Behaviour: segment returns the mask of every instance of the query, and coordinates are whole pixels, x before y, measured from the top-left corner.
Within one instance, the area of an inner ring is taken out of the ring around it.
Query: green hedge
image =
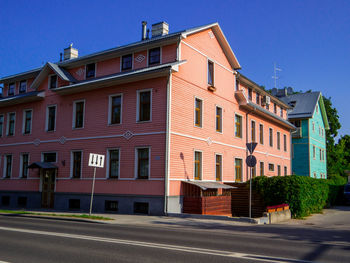
[[[338,178],[330,180],[324,180],[301,176],[292,175],[283,177],[279,176],[271,177],[260,176],[253,179],[253,189],[259,193],[265,201],[267,206],[270,206],[285,203],[289,204],[293,218],[299,218],[307,216],[313,213],[321,212],[326,205],[331,205],[338,200],[340,189],[344,186],[343,182]]]

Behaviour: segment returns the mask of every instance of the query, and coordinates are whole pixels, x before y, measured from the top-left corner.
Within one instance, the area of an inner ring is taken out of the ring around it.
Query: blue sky
[[[350,1],[339,0],[251,1],[204,1],[111,1],[102,0],[96,1],[81,0],[39,1],[35,0],[27,1],[18,0],[14,1],[0,0],[0,77],[6,76],[39,67],[48,61],[53,62],[58,61],[60,52],[71,43],[78,49],[80,56],[141,40],[141,20],[147,20],[149,25],[162,21],[168,22],[171,32],[215,22],[219,23],[242,67],[241,72],[259,84],[269,88],[273,87],[273,66],[275,62],[282,70],[279,74],[278,87],[291,86],[297,91],[315,90],[320,91],[327,97],[331,97],[333,104],[338,110],[342,127],[339,134],[350,134],[350,119],[347,105],[350,94]]]

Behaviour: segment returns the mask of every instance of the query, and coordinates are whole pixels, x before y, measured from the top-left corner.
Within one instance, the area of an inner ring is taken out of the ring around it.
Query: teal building
[[[292,133],[292,172],[297,175],[308,176],[315,178],[327,179],[327,167],[326,138],[326,132],[329,128],[329,125],[323,99],[321,92],[315,92],[299,93],[293,94],[293,90],[289,88],[280,90],[273,89],[272,93],[281,99],[282,101],[291,106],[291,108],[288,112],[288,120],[298,128]]]

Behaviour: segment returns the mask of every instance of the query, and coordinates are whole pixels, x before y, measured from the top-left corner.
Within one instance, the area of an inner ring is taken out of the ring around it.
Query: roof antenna
[[[276,63],[274,63],[274,76],[271,77],[274,79],[274,88],[278,89],[277,88],[277,79],[279,79],[279,77],[277,75],[277,71],[282,71],[282,69],[278,68],[276,65]]]

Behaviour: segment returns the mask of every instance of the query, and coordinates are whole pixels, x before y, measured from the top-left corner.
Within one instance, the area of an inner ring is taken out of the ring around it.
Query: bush
[[[341,182],[338,177],[335,181],[331,180],[324,180],[301,176],[291,175],[293,176],[288,176],[280,177],[282,176],[268,177],[262,176],[254,178],[252,182],[253,189],[259,193],[265,201],[268,206],[276,205],[284,203],[289,204],[292,215],[295,218],[299,218],[307,216],[313,213],[319,213],[328,204],[333,204],[335,193],[339,190],[332,186],[337,185],[338,188]]]
[[[327,179],[328,180],[325,180],[329,187],[329,193],[327,203],[328,206],[335,205],[343,204],[344,200],[343,194],[344,188],[344,186],[347,182],[347,178],[344,177],[339,175],[329,175]]]

